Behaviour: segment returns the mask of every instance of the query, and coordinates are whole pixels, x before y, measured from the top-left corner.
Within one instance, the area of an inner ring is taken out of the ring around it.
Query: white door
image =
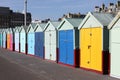
[[[111,60],[111,65],[110,63],[111,67],[110,66],[111,70],[110,68],[111,74],[110,72],[111,76],[120,78],[120,62],[119,64],[120,58],[120,39],[119,35],[120,31],[120,28],[113,28],[110,32],[110,46]],[[118,36],[117,37],[117,35],[118,35]]]
[[[15,51],[19,51],[19,33],[15,33]]]
[[[46,31],[45,34],[45,59],[50,59],[50,44],[51,46],[50,41],[50,35],[49,31]]]
[[[56,31],[51,31],[50,34],[51,34],[50,38],[51,36],[50,40],[51,38],[50,42],[51,40],[51,54],[50,52],[51,56],[51,60],[57,61],[56,60]]]

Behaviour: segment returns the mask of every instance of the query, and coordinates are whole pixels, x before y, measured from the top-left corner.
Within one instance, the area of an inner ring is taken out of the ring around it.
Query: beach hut
[[[119,12],[109,25],[108,28],[110,31],[110,36],[109,41],[110,39],[109,45],[110,45],[109,49],[111,58],[109,59],[111,59],[110,62],[111,62],[110,65],[110,76],[115,77],[120,79],[120,62],[119,64],[120,56],[120,37],[118,36],[120,33],[120,12]]]
[[[6,29],[4,29],[3,32],[3,48],[6,48],[7,47],[6,38],[6,32],[7,34]]]
[[[58,34],[57,28],[60,23],[61,22],[55,21],[49,21],[45,27],[45,31],[44,32],[45,36],[44,40],[45,38],[45,59],[55,61],[57,61],[57,51],[58,45],[57,47],[58,40],[57,42],[58,38],[57,40]]]
[[[79,59],[78,55],[79,57],[79,34],[78,27],[80,23],[81,23],[83,19],[81,18],[64,18],[60,24],[57,29],[58,29],[58,46],[59,50],[58,54],[59,52],[58,57],[58,63],[64,64],[70,66],[78,67],[79,66],[78,61],[79,61],[78,57]]]
[[[28,26],[21,26],[20,35],[20,52],[23,53],[27,54],[27,30]]]
[[[14,34],[15,39],[14,37],[15,41],[14,39],[15,42],[15,51],[18,51],[19,53],[20,49],[20,31],[21,27],[20,26],[16,26],[18,27],[15,27]]]
[[[44,28],[46,24],[47,23],[38,23],[35,28],[34,30],[35,32],[35,56],[37,56],[43,59],[44,59]]]
[[[101,13],[89,12],[82,22],[79,27],[80,33],[80,68],[92,71],[103,74],[108,74],[109,72],[109,30],[107,28],[108,24],[112,21],[113,17],[113,15],[111,14],[105,13]]]

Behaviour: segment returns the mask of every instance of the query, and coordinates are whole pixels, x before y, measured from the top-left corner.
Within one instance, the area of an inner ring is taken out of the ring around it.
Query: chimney
[[[102,7],[102,10],[105,10],[105,4],[103,2],[101,9]]]
[[[117,7],[120,7],[120,1],[117,1]]]
[[[95,6],[95,12],[100,12],[100,7],[99,6]]]

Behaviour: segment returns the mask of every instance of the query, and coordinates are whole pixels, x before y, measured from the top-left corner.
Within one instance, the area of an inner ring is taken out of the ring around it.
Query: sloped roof
[[[71,23],[74,27],[78,27],[81,22],[82,22],[83,18],[66,18],[67,21]]]
[[[39,26],[44,32],[44,30],[46,23],[37,23],[37,24],[34,29],[35,32]]]
[[[21,29],[21,26],[16,26],[15,29],[15,33],[17,29],[19,33]]]
[[[38,23],[33,23],[29,24],[33,27],[33,30],[37,24]]]
[[[18,26],[17,26],[13,29],[14,31],[15,33],[18,28]]]
[[[46,23],[40,23],[40,25],[39,23],[40,27],[44,30]]]
[[[20,33],[21,28],[19,25],[18,30]]]
[[[3,32],[7,33],[6,32],[7,29],[3,29]]]
[[[22,29],[24,29],[26,33],[27,31],[28,26],[21,26],[21,28],[20,33]]]
[[[98,13],[95,12],[91,13],[103,26],[108,26],[109,23],[113,20],[114,16],[113,14],[105,13]]]
[[[8,28],[7,31],[7,33],[13,33],[13,28]]]
[[[4,30],[5,29],[0,29],[1,34]]]
[[[83,20],[81,24],[80,24],[78,29],[82,28],[83,26],[87,21],[90,17],[90,16],[94,17],[92,18],[99,22],[101,26],[108,26],[111,21],[113,20],[114,16],[113,14],[107,13],[100,13],[92,12],[88,12],[88,13],[84,19]],[[92,22],[91,21],[91,23],[92,23]]]
[[[51,24],[54,28],[58,29],[57,28],[60,23],[60,21],[48,21],[48,23],[46,25],[44,30],[48,29],[46,28]]]
[[[115,24],[120,18],[120,11],[111,22],[108,26],[108,29],[112,29],[112,28]]]
[[[60,23],[60,21],[51,21],[52,24],[56,29]]]
[[[70,23],[70,26],[71,24],[73,28],[75,28],[79,27],[79,25],[83,20],[85,18],[65,18],[61,21],[60,25],[58,25],[57,29],[60,29],[62,25],[63,25],[65,21],[69,23]]]
[[[4,32],[4,29],[2,29],[1,32]]]

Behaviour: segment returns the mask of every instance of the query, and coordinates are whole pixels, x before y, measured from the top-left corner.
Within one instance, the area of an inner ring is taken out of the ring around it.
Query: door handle
[[[88,45],[88,49],[92,48],[91,47],[91,45]]]
[[[89,64],[90,64],[90,61],[86,62]]]

